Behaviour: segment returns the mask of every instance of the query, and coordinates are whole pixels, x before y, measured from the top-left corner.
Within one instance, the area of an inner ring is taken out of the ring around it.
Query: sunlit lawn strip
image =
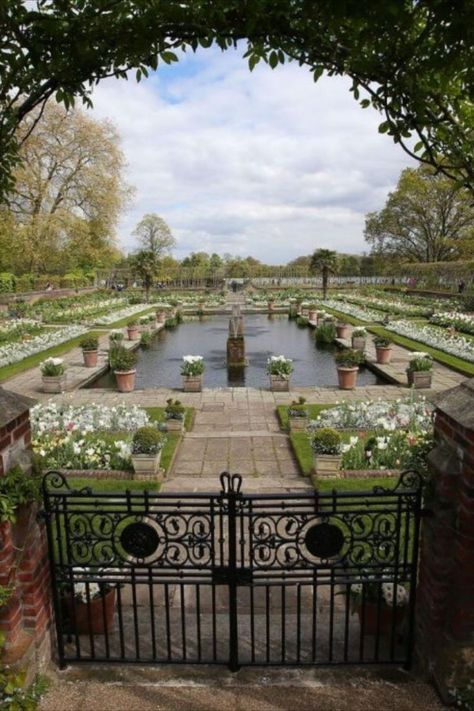
[[[100,337],[102,334],[96,331],[90,331],[48,349],[29,356],[18,362],[4,366],[0,368],[0,382],[12,377],[17,374],[23,372],[36,366],[48,357],[55,357],[63,354],[75,347],[78,346],[84,335],[94,335]]]

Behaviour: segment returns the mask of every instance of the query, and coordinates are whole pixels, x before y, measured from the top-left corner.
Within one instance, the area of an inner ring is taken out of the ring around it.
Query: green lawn
[[[45,358],[60,356],[79,345],[80,341],[87,335],[102,336],[103,332],[91,330],[91,331],[49,349],[30,356],[16,363],[0,368],[0,382],[29,369],[39,365]]]
[[[309,419],[314,419],[318,416],[320,412],[324,410],[336,406],[329,404],[307,404],[306,407],[308,411],[309,415]],[[283,430],[288,430],[289,424],[288,411],[287,413],[288,405],[281,405],[277,407],[277,414],[281,426]]]
[[[128,490],[140,492],[145,490],[158,491],[161,485],[160,482],[152,481],[139,481],[131,479],[101,479],[87,478],[83,477],[79,478],[67,478],[67,480],[71,488],[78,489],[85,487],[91,487],[94,492],[101,493],[112,492],[110,493],[121,492]]]
[[[165,422],[165,407],[147,407],[143,409],[145,409],[152,421],[159,422]],[[184,422],[185,426],[185,430],[189,432],[193,426],[195,414],[195,409],[188,406],[185,410],[185,418]]]

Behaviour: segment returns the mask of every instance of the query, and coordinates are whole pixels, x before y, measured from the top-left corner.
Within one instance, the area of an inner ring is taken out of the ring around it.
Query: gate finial
[[[220,480],[222,492],[226,494],[231,493],[239,494],[241,489],[242,482],[242,478],[240,474],[231,474],[226,471],[220,474]]]

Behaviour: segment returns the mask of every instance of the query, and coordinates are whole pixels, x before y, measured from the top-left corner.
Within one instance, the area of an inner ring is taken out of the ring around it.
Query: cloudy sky
[[[118,228],[122,247],[128,252],[136,246],[130,232],[145,213],[155,212],[165,218],[178,242],[175,256],[181,258],[193,250],[253,256],[268,263],[283,263],[322,246],[355,253],[364,251],[363,229],[365,212],[382,208],[388,191],[393,188],[402,169],[411,163],[408,156],[377,130],[379,115],[371,109],[362,110],[349,94],[347,79],[324,77],[315,85],[308,71],[292,63],[276,69],[258,65],[251,75],[240,51],[201,50],[197,55],[186,55],[180,63],[163,69],[139,84],[111,79],[101,84],[94,93],[94,116],[111,118],[120,131],[127,162],[127,180],[137,189],[134,201]]]

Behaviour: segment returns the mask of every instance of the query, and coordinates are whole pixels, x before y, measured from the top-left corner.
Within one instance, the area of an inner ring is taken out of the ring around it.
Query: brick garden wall
[[[439,399],[435,423],[436,446],[429,456],[431,473],[425,504],[432,514],[423,523],[420,557],[420,568],[417,598],[417,659],[424,671],[433,678],[442,694],[446,697],[449,688],[465,685],[468,679],[474,678],[474,427],[471,421],[474,417],[474,379],[450,391]]]
[[[49,633],[47,633],[51,618],[50,588],[47,546],[45,527],[36,517],[38,508],[35,504],[18,507],[16,524],[6,523],[0,524],[0,584],[11,587],[13,591],[7,606],[0,609],[0,628],[6,635],[5,656],[7,661],[14,662],[26,656],[49,656]],[[27,455],[30,448],[31,436],[29,412],[26,411],[0,428],[0,476],[4,476],[18,460]]]

